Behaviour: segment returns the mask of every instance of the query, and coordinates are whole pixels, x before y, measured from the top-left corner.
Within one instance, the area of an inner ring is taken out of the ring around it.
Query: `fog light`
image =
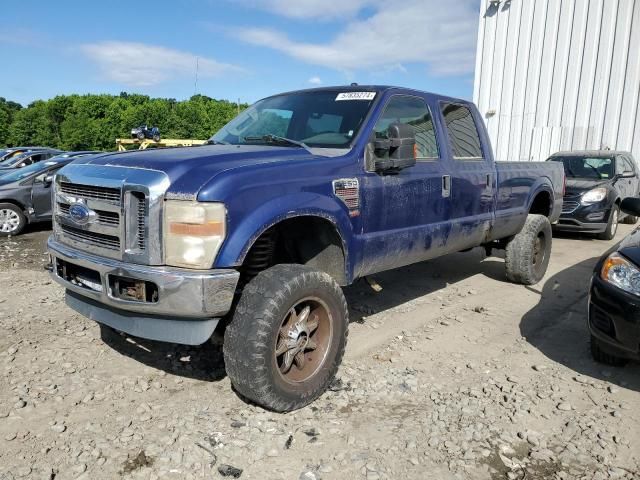
[[[604,210],[603,212],[596,212],[588,214],[586,218],[590,221],[598,221],[603,220],[605,214]]]

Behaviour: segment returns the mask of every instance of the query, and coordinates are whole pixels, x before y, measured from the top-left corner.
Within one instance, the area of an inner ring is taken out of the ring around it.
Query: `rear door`
[[[492,154],[486,139],[484,145],[481,141],[482,129],[478,128],[480,119],[475,118],[473,109],[466,104],[442,101],[440,105],[440,113],[447,140],[445,148],[451,161],[451,219],[453,231],[452,240],[452,249],[462,249],[478,245],[483,241],[491,227],[494,218],[496,177]]]
[[[448,167],[446,159],[440,152],[431,107],[423,96],[398,94],[388,99],[382,113],[376,122],[373,133],[376,138],[386,138],[387,129],[391,123],[403,123],[412,126],[416,137],[416,165],[393,172],[366,171],[362,178],[363,196],[363,234],[364,243],[362,268],[359,274],[363,275],[393,268],[438,256],[446,249],[450,230],[449,218],[451,205],[451,199],[443,179],[447,177]]]

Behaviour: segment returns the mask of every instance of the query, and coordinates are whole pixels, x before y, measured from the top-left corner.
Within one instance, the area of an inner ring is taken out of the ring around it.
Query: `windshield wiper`
[[[230,145],[230,143],[222,140],[216,140],[210,139],[205,143],[208,145]]]
[[[266,143],[283,144],[281,145],[295,146],[306,149],[308,152],[311,149],[303,142],[275,135],[269,134],[260,136],[250,136],[244,137],[244,140],[250,142],[262,141]]]

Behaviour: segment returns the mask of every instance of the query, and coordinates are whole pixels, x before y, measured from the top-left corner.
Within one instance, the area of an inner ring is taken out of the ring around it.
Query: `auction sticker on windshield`
[[[344,92],[338,94],[335,100],[337,101],[354,100],[371,100],[375,98],[376,92]]]

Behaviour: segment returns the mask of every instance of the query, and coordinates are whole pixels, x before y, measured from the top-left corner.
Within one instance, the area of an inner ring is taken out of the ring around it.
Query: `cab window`
[[[475,160],[482,159],[483,155],[478,130],[471,112],[469,108],[463,105],[448,103],[443,103],[441,107],[442,114],[448,134],[453,158],[457,160]]]
[[[435,159],[439,158],[439,154],[432,117],[429,109],[424,100],[418,97],[408,96],[393,96],[385,108],[384,112],[377,122],[374,128],[374,134],[377,139],[384,139],[388,138],[388,129],[391,124],[396,123],[403,123],[411,126],[414,132],[416,140],[416,159]]]

